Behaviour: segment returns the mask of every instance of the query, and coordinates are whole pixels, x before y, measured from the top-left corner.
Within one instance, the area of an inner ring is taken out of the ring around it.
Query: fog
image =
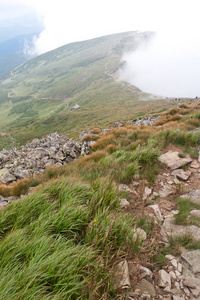
[[[126,81],[140,88],[142,91],[157,95],[167,97],[189,97],[193,98],[200,95],[200,40],[198,31],[188,32],[190,31],[170,31],[172,32],[159,31],[151,40],[148,45],[142,44],[135,52],[129,53],[125,53],[122,60],[124,63],[123,67],[119,71],[118,75],[120,80]]]

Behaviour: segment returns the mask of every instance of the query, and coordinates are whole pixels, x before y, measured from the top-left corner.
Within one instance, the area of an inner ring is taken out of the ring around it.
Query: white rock
[[[177,270],[175,270],[175,273],[177,277],[180,277],[181,273]]]
[[[120,207],[123,208],[130,208],[131,206],[129,202],[124,198],[120,199]]]
[[[115,268],[114,281],[114,287],[116,290],[120,288],[130,287],[131,286],[129,274],[128,263],[125,259],[124,261],[119,262]]]
[[[172,271],[169,272],[169,273],[171,280],[176,280],[176,274]]]
[[[177,269],[181,274],[182,272],[182,264],[180,263],[178,263]]]
[[[172,175],[177,177],[179,179],[183,181],[189,180],[188,179],[191,174],[191,171],[187,170],[188,171],[185,171],[181,169],[176,169],[178,170],[175,170],[171,173]]]
[[[121,193],[121,191],[132,192],[130,188],[126,185],[124,184],[120,184],[118,188]]]
[[[164,288],[164,291],[168,293],[170,293],[171,289],[170,286],[168,286]]]
[[[198,162],[194,160],[190,165],[191,169],[192,168],[198,169],[200,166]]]
[[[175,259],[171,260],[171,262],[172,266],[176,268],[177,270],[178,263],[176,259]]]
[[[137,240],[142,241],[146,240],[147,236],[146,232],[142,229],[140,228],[138,228],[134,231],[133,236],[133,241],[136,242]]]
[[[185,298],[174,295],[173,296],[173,300],[185,300]]]
[[[166,271],[162,269],[163,270],[159,270],[159,285],[160,287],[164,287],[168,286],[171,287],[171,281],[170,276]]]
[[[145,267],[141,266],[140,265],[140,270],[143,274],[144,273],[151,278],[152,278],[153,274],[152,271]]]
[[[174,256],[170,255],[166,255],[165,258],[171,261],[172,260],[175,258]]]
[[[152,191],[153,190],[147,187],[145,187],[144,191],[143,200],[145,200],[151,195]]]
[[[155,217],[160,221],[163,221],[163,217],[160,210],[158,205],[156,204],[152,205],[149,205],[149,207],[153,209]]]
[[[199,218],[200,218],[200,210],[194,210],[190,211],[190,213],[191,215],[196,217]]]
[[[195,298],[199,297],[200,293],[200,291],[196,289],[190,289],[192,293]]]
[[[176,288],[180,288],[179,282],[176,281],[174,284],[174,285]]]
[[[188,288],[186,287],[185,286],[183,290],[186,295],[190,295],[190,292]]]

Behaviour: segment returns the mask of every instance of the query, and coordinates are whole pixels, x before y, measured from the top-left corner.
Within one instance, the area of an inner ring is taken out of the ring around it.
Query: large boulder
[[[16,180],[16,177],[12,174],[11,174],[7,168],[4,168],[0,170],[0,181],[5,184]]]

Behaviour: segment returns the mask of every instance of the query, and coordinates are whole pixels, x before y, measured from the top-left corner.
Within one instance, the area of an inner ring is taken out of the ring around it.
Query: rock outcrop
[[[0,152],[0,182],[5,184],[16,180],[17,179],[26,178],[27,176],[43,172],[48,166],[61,166],[66,163],[68,163],[77,158],[81,155],[88,155],[90,152],[90,147],[88,142],[77,142],[73,139],[68,138],[63,135],[61,136],[57,133],[53,133],[42,139],[35,139],[31,142],[23,146],[19,149],[14,148],[10,149],[5,149]]]

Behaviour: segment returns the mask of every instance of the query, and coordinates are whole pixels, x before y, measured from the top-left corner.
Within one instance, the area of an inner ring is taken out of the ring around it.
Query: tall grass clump
[[[119,199],[117,189],[109,177],[94,179],[91,185],[84,183],[78,179],[60,178],[49,182],[33,194],[10,204],[6,209],[0,211],[0,299],[86,299],[99,299],[103,295],[109,298],[112,273],[112,266],[120,255],[130,252],[138,251],[139,247],[138,241],[133,241],[133,234],[132,230],[135,226],[135,218],[130,218],[119,210]]]

